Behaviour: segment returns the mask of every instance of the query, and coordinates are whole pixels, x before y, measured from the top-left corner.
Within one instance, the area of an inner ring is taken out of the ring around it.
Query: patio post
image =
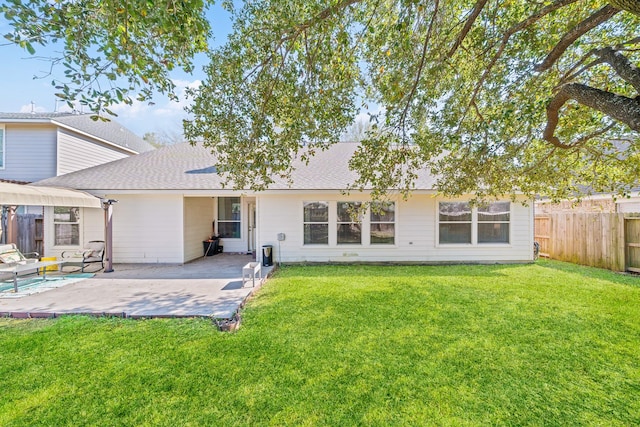
[[[105,228],[105,252],[107,259],[107,263],[104,272],[107,273],[113,272],[112,253],[112,205],[119,201],[112,199],[104,200],[103,201],[104,216]]]

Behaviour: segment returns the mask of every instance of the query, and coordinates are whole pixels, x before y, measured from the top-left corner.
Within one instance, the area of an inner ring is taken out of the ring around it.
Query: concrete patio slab
[[[221,254],[204,258],[182,265],[156,264],[116,264],[112,273],[99,272],[94,277],[59,288],[17,299],[0,299],[0,313],[22,315],[28,313],[33,315],[85,313],[143,317],[171,317],[205,316],[228,320],[258,287],[242,286],[242,267],[254,258],[249,255]],[[261,276],[266,277],[274,267],[263,267]]]

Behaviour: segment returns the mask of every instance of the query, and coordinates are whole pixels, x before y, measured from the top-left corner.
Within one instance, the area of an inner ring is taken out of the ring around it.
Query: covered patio
[[[218,319],[231,319],[246,300],[260,285],[257,279],[255,288],[249,280],[243,287],[242,267],[255,259],[251,255],[237,254],[220,254],[215,256],[201,258],[183,265],[169,264],[115,264],[113,272],[107,273],[100,271],[94,277],[54,289],[20,298],[0,299],[0,316],[23,317],[51,317],[66,314],[114,315],[124,317],[210,317]],[[261,266],[261,271],[263,279],[272,271],[273,266],[267,267]]]

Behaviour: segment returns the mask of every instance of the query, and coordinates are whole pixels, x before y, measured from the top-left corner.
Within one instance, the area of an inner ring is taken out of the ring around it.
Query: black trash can
[[[262,248],[262,265],[265,266],[272,266],[273,264],[273,249],[272,245],[263,245]]]
[[[203,246],[204,256],[212,256],[218,253],[219,247],[219,240],[217,239],[212,239],[214,240],[203,241]]]

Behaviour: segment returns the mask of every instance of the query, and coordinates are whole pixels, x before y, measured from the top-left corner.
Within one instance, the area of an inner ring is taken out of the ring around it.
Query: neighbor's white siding
[[[58,129],[58,150],[57,175],[60,175],[120,159],[129,156],[130,154],[115,147],[107,145],[64,129]]]
[[[0,179],[5,179],[32,182],[56,176],[56,131],[54,126],[43,124],[5,124],[5,163],[4,168],[0,168]]]
[[[624,213],[635,213],[640,212],[640,201],[636,199],[638,198],[634,198],[630,200],[621,200],[617,201],[617,212]]]
[[[339,196],[334,194],[321,194],[313,193],[304,195],[260,195],[258,205],[258,245],[272,244],[274,248],[274,260],[286,262],[426,262],[495,262],[532,261],[533,231],[533,212],[531,206],[525,207],[518,203],[511,203],[511,218],[510,243],[497,245],[453,245],[445,246],[437,244],[437,205],[438,199],[430,195],[415,194],[407,201],[396,200],[395,245],[367,245],[369,228],[367,220],[363,225],[363,240],[366,244],[358,245],[336,245],[335,240],[336,228],[335,201],[363,201],[367,198],[362,195]],[[326,201],[330,203],[329,212],[329,245],[303,245],[303,201]],[[285,233],[285,240],[281,242],[277,241],[277,233]]]
[[[184,262],[188,261],[204,256],[204,251],[202,242],[212,235],[213,231],[214,205],[213,198],[209,197],[184,197]]]
[[[113,263],[184,263],[183,226],[183,195],[108,195],[108,198],[116,199],[120,202],[113,205]]]

